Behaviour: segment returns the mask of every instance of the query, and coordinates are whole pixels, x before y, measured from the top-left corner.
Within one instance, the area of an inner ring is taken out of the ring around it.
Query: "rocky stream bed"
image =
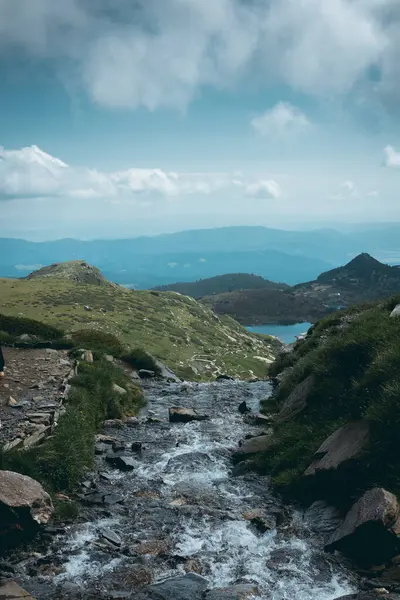
[[[268,477],[252,474],[232,477],[231,453],[245,437],[259,435],[264,429],[242,416],[237,408],[244,399],[254,411],[270,392],[270,383],[226,381],[206,384],[147,382],[144,387],[149,405],[139,418],[128,425],[108,427],[98,439],[96,469],[82,486],[81,495],[84,506],[79,522],[66,528],[48,528],[39,546],[17,554],[6,564],[11,576],[38,600],[62,599],[209,600],[333,600],[356,591],[356,580],[336,559],[322,551],[322,542],[303,514],[284,508],[270,490]],[[209,419],[187,423],[169,423],[168,408],[177,406],[194,408]]]

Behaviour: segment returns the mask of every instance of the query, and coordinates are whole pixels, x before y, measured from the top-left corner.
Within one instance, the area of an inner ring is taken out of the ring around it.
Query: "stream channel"
[[[97,449],[96,469],[84,484],[85,507],[79,522],[59,532],[54,531],[37,554],[27,553],[17,565],[18,581],[39,600],[58,599],[89,599],[232,600],[246,598],[254,600],[333,600],[357,590],[353,577],[335,559],[321,551],[322,543],[299,511],[284,509],[271,491],[268,477],[252,474],[232,477],[231,453],[246,436],[261,434],[262,427],[248,423],[238,410],[238,404],[244,400],[256,412],[260,402],[271,393],[270,385],[267,381],[249,382],[224,381],[205,384],[192,383],[170,384],[159,382],[144,383],[148,404],[135,425],[107,429],[103,432],[125,445],[125,450],[114,451],[109,443]],[[177,406],[193,408],[209,416],[208,420],[184,424],[168,422],[168,408]],[[135,468],[129,472],[116,469],[107,456],[127,456]],[[131,451],[132,442],[142,442],[142,453]],[[239,586],[223,593],[214,589]]]

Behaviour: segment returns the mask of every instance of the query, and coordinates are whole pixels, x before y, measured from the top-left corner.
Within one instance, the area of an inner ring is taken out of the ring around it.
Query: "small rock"
[[[103,502],[105,505],[109,505],[122,504],[124,501],[124,499],[116,494],[105,494],[103,498]]]
[[[85,362],[93,363],[94,361],[93,357],[93,353],[89,350],[85,350],[82,356],[82,360],[87,361]]]
[[[251,412],[251,410],[247,405],[246,401],[242,401],[239,406],[238,409],[238,410],[241,414],[245,414],[249,412]]]
[[[146,379],[155,378],[156,374],[154,371],[145,369],[140,369],[138,372],[139,377],[142,379]]]
[[[97,455],[101,455],[107,451],[107,446],[104,444],[100,443],[96,443],[95,448],[95,454]]]
[[[113,437],[102,434],[97,434],[95,437],[96,442],[102,443],[105,444],[112,444],[117,440]]]
[[[99,476],[102,480],[109,482],[113,482],[114,481],[114,477],[110,474],[106,472],[101,472],[100,471]]]
[[[113,383],[112,387],[113,391],[117,393],[117,394],[122,396],[123,395],[127,394],[127,390],[123,388],[115,383]]]
[[[114,357],[111,355],[106,354],[105,356],[104,354],[104,358],[106,361],[111,363],[114,362]]]
[[[215,380],[218,381],[233,381],[234,379],[234,378],[228,375],[224,374],[220,374],[216,376]]]
[[[390,315],[390,317],[400,317],[400,304],[397,304],[393,310],[392,311]]]
[[[120,537],[114,532],[109,529],[105,528],[101,530],[101,537],[103,538],[112,544],[119,547],[122,545],[122,541]]]
[[[19,437],[11,441],[6,443],[3,447],[3,451],[6,452],[17,448],[23,445],[23,439],[22,439]]]
[[[165,540],[154,540],[150,541],[141,542],[138,546],[135,547],[135,553],[141,555],[148,555],[157,556],[162,554],[166,554],[168,550],[168,542]]]
[[[124,424],[122,420],[120,419],[109,419],[105,421],[104,422],[104,427],[122,428]]]
[[[128,426],[133,427],[138,425],[139,423],[139,421],[137,417],[133,417],[127,417],[125,424]]]
[[[194,409],[188,408],[177,407],[173,407],[169,409],[169,421],[175,423],[187,423],[193,421],[199,421],[208,420],[209,418],[208,416],[199,414]]]
[[[142,442],[134,442],[131,444],[131,448],[132,452],[139,453],[143,452],[142,451]]]
[[[117,440],[113,442],[112,447],[112,448],[114,452],[120,452],[125,450],[125,444],[122,442]]]
[[[147,588],[151,595],[158,600],[202,600],[205,591],[208,586],[208,581],[204,578],[194,573],[189,573],[183,576],[174,577],[157,584],[152,585]]]
[[[130,457],[124,456],[107,456],[105,460],[113,466],[121,470],[126,471],[130,471],[134,469],[136,465],[134,460]]]
[[[46,433],[51,431],[49,426],[45,430],[39,431],[25,438],[23,444],[24,448],[26,449],[34,447],[40,444],[46,437]]]
[[[11,396],[10,396],[8,401],[8,405],[10,406],[14,406],[17,405],[17,400]]]

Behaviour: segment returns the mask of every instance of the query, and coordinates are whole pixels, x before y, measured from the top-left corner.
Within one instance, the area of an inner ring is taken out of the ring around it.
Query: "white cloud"
[[[270,180],[263,180],[258,182],[251,184],[246,187],[246,195],[259,199],[278,199],[281,195],[281,189],[279,185],[276,181]]]
[[[299,109],[289,103],[280,102],[271,109],[267,110],[263,115],[253,118],[251,124],[254,130],[259,134],[263,136],[279,137],[301,133],[308,129],[311,124],[305,114]]]
[[[398,58],[400,50],[400,12],[397,0],[259,0],[245,2],[241,0],[101,0],[97,2],[84,0],[0,0],[0,55],[9,57],[11,49],[21,50],[56,67],[61,76],[75,77],[95,102],[104,106],[133,108],[143,106],[151,110],[161,106],[184,108],[202,87],[228,88],[257,68],[257,82],[262,76],[265,84],[280,83],[314,96],[344,94],[360,85],[365,86],[371,95],[379,93],[388,103],[400,97],[400,68]],[[368,71],[379,66],[380,80],[371,85]]]
[[[360,197],[360,193],[357,187],[353,181],[347,180],[341,185],[339,189],[335,194],[330,197],[334,200],[339,200],[356,199]]]
[[[389,145],[385,147],[384,151],[386,156],[385,161],[385,166],[391,168],[399,168],[400,166],[400,152],[398,152],[391,146]]]
[[[71,166],[43,151],[35,145],[17,150],[6,150],[0,146],[0,199],[25,198],[65,197],[86,200],[100,198],[107,199],[115,204],[134,198],[145,207],[160,196],[170,198],[195,195],[209,195],[224,191],[231,193],[242,194],[251,187],[251,183],[235,178],[230,173],[186,173],[166,172],[160,169],[131,168],[123,171],[103,172],[98,170]],[[275,182],[262,182],[273,196],[276,192]]]

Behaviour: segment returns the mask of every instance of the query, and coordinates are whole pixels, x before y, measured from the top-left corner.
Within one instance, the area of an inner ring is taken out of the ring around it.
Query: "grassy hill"
[[[193,282],[179,282],[154,288],[161,291],[174,291],[197,299],[206,296],[240,290],[261,289],[285,289],[290,287],[286,284],[282,283],[277,283],[267,280],[260,276],[246,273],[232,273],[204,279]]]
[[[293,352],[282,353],[270,368],[270,376],[280,376],[281,382],[272,398],[267,401],[264,408],[266,412],[279,413],[285,405],[292,412],[287,419],[277,416],[271,448],[265,458],[265,466],[279,486],[292,492],[300,492],[302,483],[307,479],[303,475],[323,441],[340,427],[348,423],[362,421],[368,424],[370,431],[370,443],[343,484],[329,489],[328,479],[324,480],[324,495],[345,493],[347,498],[353,498],[369,487],[382,486],[397,494],[400,492],[400,454],[399,450],[400,394],[400,317],[391,314],[400,301],[400,295],[388,300],[357,306],[324,318],[311,328],[305,340],[297,342]],[[298,399],[298,410],[293,408]]]
[[[251,335],[236,322],[228,317],[219,318],[209,309],[190,298],[173,293],[164,293],[153,291],[132,291],[115,285],[102,278],[100,285],[98,279],[87,282],[86,276],[93,273],[92,268],[81,260],[36,271],[34,275],[25,279],[0,279],[0,313],[34,319],[62,328],[68,332],[90,328],[116,335],[127,348],[142,347],[163,361],[178,374],[189,379],[207,379],[219,372],[241,377],[262,376],[266,374],[266,365],[273,359],[276,352],[277,342],[270,338]]]

